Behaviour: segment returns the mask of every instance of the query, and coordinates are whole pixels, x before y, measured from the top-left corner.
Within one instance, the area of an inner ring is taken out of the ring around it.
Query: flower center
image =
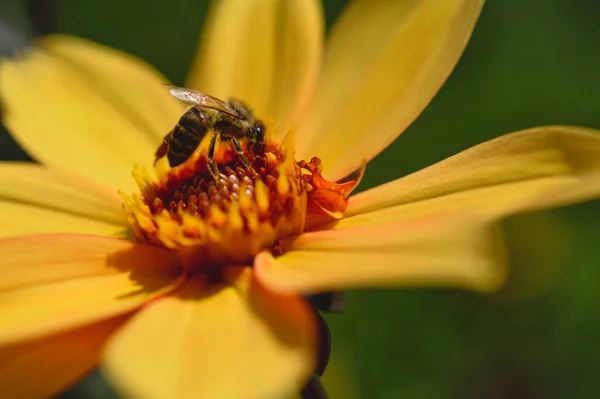
[[[228,222],[243,224],[244,230],[256,230],[257,224],[266,223],[276,224],[279,219],[294,211],[294,203],[303,193],[303,185],[297,185],[291,190],[290,186],[294,182],[281,167],[282,155],[278,148],[265,154],[246,153],[253,170],[247,168],[232,160],[223,166],[218,166],[219,179],[215,180],[211,174],[203,168],[169,176],[165,185],[159,185],[147,200],[152,214],[157,215],[167,210],[171,218],[182,224],[187,215],[202,221],[212,221],[220,225],[221,215],[228,215],[232,217]]]
[[[138,240],[167,248],[178,255],[187,269],[194,272],[218,268],[252,264],[253,257],[262,250],[274,248],[280,240],[302,233],[309,225],[340,218],[343,214],[349,192],[358,184],[358,180],[339,185],[325,180],[321,177],[320,159],[314,157],[310,163],[295,161],[290,151],[274,141],[267,139],[260,151],[252,151],[244,144],[242,154],[249,160],[250,167],[246,166],[232,147],[224,143],[213,156],[218,169],[218,179],[211,173],[205,153],[198,151],[181,165],[168,169],[153,181],[141,169],[134,169],[134,175],[142,193],[130,196],[121,194],[131,230]]]

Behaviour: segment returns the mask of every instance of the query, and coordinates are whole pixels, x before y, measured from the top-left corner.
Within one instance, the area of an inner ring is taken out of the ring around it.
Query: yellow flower
[[[230,201],[236,212],[185,219],[177,209],[152,211],[149,201],[196,164],[194,160],[160,174],[156,182],[136,170],[143,193],[129,196],[137,190],[129,172],[133,164],[148,165],[166,132],[170,131],[186,109],[159,84],[166,79],[136,58],[81,39],[57,36],[47,38],[21,58],[0,62],[0,95],[5,123],[17,141],[44,166],[4,162],[0,166],[0,385],[4,398],[43,397],[58,393],[100,362],[118,390],[136,398],[263,398],[298,391],[315,368],[317,323],[302,294],[363,286],[446,285],[481,290],[496,289],[505,276],[502,245],[495,223],[507,215],[587,200],[600,195],[600,137],[597,132],[578,127],[542,127],[509,134],[477,146],[413,174],[346,199],[356,182],[337,185],[320,178],[320,166],[328,180],[338,181],[358,170],[392,141],[417,117],[446,79],[464,49],[480,11],[483,0],[356,1],[344,12],[328,39],[322,58],[322,13],[317,0],[274,1],[222,0],[215,3],[187,86],[220,98],[234,96],[247,102],[262,119],[272,118],[271,139],[263,163],[273,162],[273,177],[283,176],[267,191],[275,203],[291,203],[294,210],[246,235],[225,236],[236,226],[249,226],[259,210],[270,208],[256,195],[248,209],[240,202]],[[188,239],[202,237],[200,229],[212,230],[211,247]],[[208,265],[195,249],[213,251]],[[294,139],[283,140],[292,123],[296,126]],[[254,258],[245,263],[236,258],[241,252]],[[126,212],[124,216],[118,190],[124,193]],[[231,154],[222,148],[220,161]],[[267,190],[254,185],[255,194]]]

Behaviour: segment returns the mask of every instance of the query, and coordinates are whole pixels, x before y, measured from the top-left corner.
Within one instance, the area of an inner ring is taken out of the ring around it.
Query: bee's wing
[[[222,112],[226,113],[234,117],[238,118],[242,117],[237,112],[229,108],[223,101],[203,93],[190,89],[180,87],[168,84],[162,84],[169,89],[170,94],[179,100],[186,103],[200,107],[213,109]]]

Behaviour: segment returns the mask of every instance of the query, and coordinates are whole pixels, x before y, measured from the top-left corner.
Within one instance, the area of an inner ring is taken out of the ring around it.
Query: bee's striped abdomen
[[[167,156],[171,167],[179,165],[186,161],[194,152],[206,134],[209,129],[210,123],[210,116],[207,112],[200,110],[196,107],[192,107],[181,117],[173,130],[169,140],[169,149]]]

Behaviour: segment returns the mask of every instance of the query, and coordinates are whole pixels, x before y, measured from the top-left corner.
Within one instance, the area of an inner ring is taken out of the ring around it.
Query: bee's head
[[[261,144],[264,142],[265,131],[266,129],[264,125],[261,121],[256,121],[253,128],[255,137],[254,140],[256,143]]]
[[[266,129],[264,125],[261,121],[256,121],[255,123],[248,133],[249,142],[253,148],[253,151],[258,152],[262,151],[262,146],[264,141],[265,131]]]

